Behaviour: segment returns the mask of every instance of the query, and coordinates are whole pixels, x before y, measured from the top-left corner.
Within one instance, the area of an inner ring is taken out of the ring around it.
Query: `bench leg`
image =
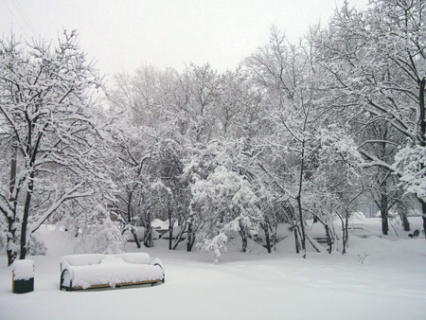
[[[60,290],[64,289],[67,291],[72,291],[72,281],[70,273],[68,270],[63,270],[61,274],[60,285]]]

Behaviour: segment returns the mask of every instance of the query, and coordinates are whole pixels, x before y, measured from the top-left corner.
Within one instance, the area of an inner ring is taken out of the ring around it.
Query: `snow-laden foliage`
[[[47,249],[46,245],[37,233],[33,233],[30,237],[29,239],[28,246],[28,254],[32,256],[39,255],[44,255],[47,253]]]
[[[126,239],[119,228],[118,225],[111,220],[109,212],[99,205],[94,209],[94,214],[90,216],[90,220],[86,221],[86,225],[81,228],[78,238],[79,239],[75,250],[81,253],[92,253],[113,254],[125,252],[124,250]]]
[[[348,128],[340,128],[333,124],[320,129],[318,133],[318,140],[320,147],[316,155],[320,168],[319,172],[323,172],[323,170],[337,168],[345,170],[339,172],[342,178],[346,175],[347,182],[350,183],[356,178],[360,176],[359,172],[359,168],[365,164],[365,161],[358,149],[358,146],[355,140],[350,136]]]
[[[337,154],[341,155],[341,158],[336,160],[350,161],[362,163],[363,159],[361,154],[359,153],[357,144],[355,140],[350,137],[348,128],[339,128],[337,124],[332,124],[319,130],[319,140],[321,144],[321,151],[325,153],[326,148],[331,148]],[[323,155],[325,157],[328,155]]]
[[[223,166],[219,166],[204,180],[197,180],[191,188],[192,198],[192,204],[201,210],[203,215],[213,215],[211,221],[215,223],[219,221],[221,225],[226,225],[232,229],[237,229],[241,227],[251,227],[251,221],[258,221],[260,216],[257,206],[259,200],[254,192],[250,183],[245,178],[238,174],[229,170]],[[234,219],[239,217],[239,224],[235,227]]]
[[[401,183],[406,192],[414,194],[419,198],[426,202],[426,147],[420,146],[407,146],[398,152],[395,157],[395,162],[393,166],[395,170],[400,176]]]
[[[227,246],[228,238],[225,232],[220,230],[218,234],[211,239],[204,239],[196,245],[201,249],[201,250],[211,252],[212,254],[214,263],[219,263],[222,252],[226,252],[227,250]]]
[[[219,253],[226,248],[227,232],[238,232],[243,240],[243,250],[245,252],[250,229],[257,227],[263,219],[263,213],[260,209],[260,200],[256,186],[246,177],[244,169],[251,169],[240,167],[246,157],[240,153],[242,150],[237,141],[228,141],[223,143],[211,142],[204,150],[199,150],[192,158],[184,168],[182,178],[188,182],[191,193],[191,210],[200,222],[200,229],[197,233],[197,238],[202,239],[198,246],[204,250],[210,250],[214,252],[215,261],[219,259]]]

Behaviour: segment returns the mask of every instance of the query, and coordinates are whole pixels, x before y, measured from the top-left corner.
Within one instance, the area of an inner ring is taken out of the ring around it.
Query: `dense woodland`
[[[15,259],[23,259],[37,242],[34,232],[44,223],[61,223],[79,236],[97,238],[99,251],[113,251],[126,233],[133,233],[137,246],[152,246],[151,220],[158,218],[170,222],[170,250],[184,241],[188,252],[197,248],[213,251],[218,258],[230,236],[239,236],[244,252],[253,229],[262,228],[269,253],[274,244],[278,224],[286,222],[294,236],[295,250],[306,256],[306,246],[315,245],[305,229],[306,221],[314,220],[323,225],[331,253],[336,237],[343,240],[343,254],[346,250],[348,218],[360,207],[361,199],[375,204],[381,214],[383,236],[389,233],[389,213],[397,212],[407,231],[410,227],[406,214],[418,207],[426,229],[426,133],[425,96],[426,74],[426,0],[373,0],[366,11],[357,11],[347,4],[337,9],[327,25],[313,25],[299,41],[292,43],[285,37],[285,31],[271,29],[269,41],[243,60],[237,69],[219,73],[210,65],[190,65],[182,72],[145,65],[130,74],[120,73],[106,84],[80,50],[76,32],[67,32],[55,43],[47,40],[30,44],[10,38],[0,40],[0,242],[11,264]],[[138,219],[146,229],[145,239],[140,244],[133,225]],[[342,228],[335,228],[335,219],[340,220]]]

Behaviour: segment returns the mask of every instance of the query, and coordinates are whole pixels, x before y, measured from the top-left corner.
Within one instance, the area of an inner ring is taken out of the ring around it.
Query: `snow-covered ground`
[[[11,293],[11,268],[6,266],[6,257],[0,257],[0,320],[31,319],[183,319],[187,320],[214,319],[358,319],[423,319],[426,312],[426,242],[423,238],[411,239],[402,231],[398,240],[393,234],[387,239],[372,237],[365,239],[352,237],[348,255],[309,252],[307,259],[293,253],[293,239],[285,240],[277,246],[277,252],[269,254],[260,247],[244,254],[231,249],[223,255],[219,264],[213,264],[210,255],[200,252],[168,251],[166,240],[157,240],[154,248],[143,249],[152,256],[160,258],[164,264],[166,275],[166,283],[161,285],[71,292],[59,291],[59,262],[62,255],[73,253],[73,245],[65,232],[44,229],[41,235],[45,240],[49,250],[46,256],[28,257],[35,262],[35,292],[20,295]],[[370,219],[364,224],[379,229],[379,219]],[[126,248],[135,253],[134,244],[129,243]]]

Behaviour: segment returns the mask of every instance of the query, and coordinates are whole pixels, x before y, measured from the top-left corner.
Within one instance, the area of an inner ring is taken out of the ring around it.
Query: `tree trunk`
[[[265,233],[266,248],[267,248],[268,253],[271,253],[271,242],[269,230],[269,226],[267,222],[266,222],[261,225]]]
[[[20,244],[20,248],[19,259],[22,260],[26,258],[27,250],[27,234],[28,220],[30,212],[31,201],[34,188],[34,179],[35,175],[33,170],[30,174],[27,189],[28,187],[26,196],[21,225]]]
[[[295,245],[296,253],[299,254],[300,252],[300,243],[298,237],[298,231],[296,225],[293,230],[294,234],[295,241]]]
[[[132,235],[138,249],[142,248],[141,247],[140,241],[139,240],[137,234],[133,228],[131,230]]]
[[[409,230],[410,232],[410,224],[407,215],[408,214],[404,211],[399,211],[399,215],[403,226],[404,231],[408,232]]]
[[[8,266],[12,265],[12,264],[16,259],[18,255],[17,249],[17,236],[16,231],[17,233],[16,225],[17,221],[16,220],[16,207],[17,203],[16,200],[16,196],[14,196],[15,191],[16,173],[16,169],[17,161],[16,163],[17,152],[17,148],[15,142],[12,146],[12,151],[13,155],[11,160],[10,177],[9,192],[10,190],[10,200],[13,205],[13,217],[7,217],[8,230],[7,237],[7,252]]]
[[[193,219],[194,219],[192,214],[191,214],[189,219],[188,228],[187,249],[187,252],[191,252],[192,250],[193,245],[195,241],[195,237],[193,227]]]
[[[169,225],[168,231],[169,233],[169,250],[172,250],[173,248],[173,227],[170,223]]]
[[[349,222],[349,212],[345,212],[346,216],[345,215],[345,219],[342,219],[342,247],[343,245],[342,253],[343,255],[346,254],[346,250],[349,238],[348,226]]]
[[[301,164],[300,163],[299,181],[298,192],[296,200],[297,200],[299,214],[301,237],[301,247],[303,251],[303,258],[306,258],[306,238],[304,226],[304,222],[302,204],[301,195],[302,197],[302,190],[304,173],[305,151],[305,140],[302,141]]]
[[[389,228],[388,215],[388,210],[381,210],[381,217],[382,231],[383,235],[388,235]]]
[[[331,237],[330,230],[329,226],[326,224],[324,225],[325,229],[327,242],[328,248],[328,253],[331,254],[332,250],[332,246],[334,241],[333,241]]]
[[[172,250],[173,242],[173,226],[174,222],[172,220],[173,208],[172,210],[169,206],[168,212],[168,216],[169,226],[168,230],[169,234],[169,250]]]
[[[381,218],[382,230],[383,235],[388,235],[389,228],[388,211],[389,211],[388,206],[388,199],[386,194],[381,194],[380,203]]]
[[[240,231],[239,231],[242,241],[242,247],[241,251],[243,252],[247,252],[248,241],[247,236],[247,231],[245,227],[241,226],[240,227]]]
[[[176,249],[180,242],[184,241],[183,240],[182,238],[186,227],[186,224],[183,224],[185,225],[181,226],[180,232],[178,234],[175,239],[172,249],[175,250],[176,250]]]
[[[152,214],[148,214],[148,217],[145,231],[144,238],[144,245],[149,248],[153,246],[152,236],[151,215]]]
[[[7,252],[8,266],[12,265],[12,264],[16,259],[18,255],[18,253],[16,249],[17,248],[16,243],[17,245],[16,229],[16,225],[14,219],[10,218],[8,218],[8,224],[7,245]]]
[[[127,220],[129,221],[127,221],[130,225],[132,218],[131,208],[133,193],[133,191],[130,191],[128,196],[127,207]]]
[[[321,251],[321,250],[314,242],[310,237],[309,235],[305,235],[306,238],[311,245],[316,251],[316,252],[320,253]]]
[[[16,157],[17,159],[17,148],[15,145],[15,143],[13,143],[12,150],[12,158],[10,164],[10,180],[9,184],[10,188],[9,187],[10,193],[10,198],[13,199],[13,194],[15,190],[16,174],[17,162]]]
[[[131,224],[132,218],[132,212],[131,208],[133,193],[133,191],[130,191],[129,194],[127,204],[127,223],[130,224]],[[131,228],[131,232],[134,240],[138,249],[142,248],[141,247],[141,244],[138,238],[138,236],[134,228]]]
[[[298,207],[300,224],[301,232],[301,248],[303,252],[303,258],[306,258],[306,240],[304,226],[303,212],[302,209],[301,197],[300,194],[297,198]]]

